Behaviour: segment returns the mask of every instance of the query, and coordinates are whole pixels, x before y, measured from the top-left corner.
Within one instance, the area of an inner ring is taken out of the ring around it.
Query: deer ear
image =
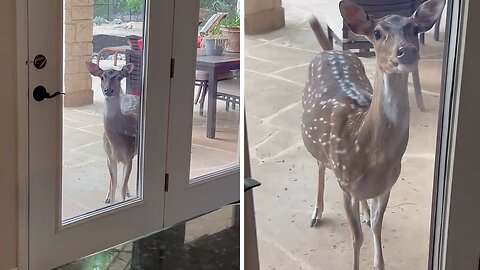
[[[425,32],[429,30],[435,23],[441,15],[445,4],[445,0],[430,0],[425,2],[420,5],[412,16],[414,22],[419,28],[420,32]]]
[[[123,68],[121,70],[121,74],[124,78],[125,77],[129,76],[131,72],[132,72],[134,68],[134,64],[130,63],[123,66]]]
[[[347,0],[342,0],[344,1],[340,1],[339,6],[340,12],[344,20],[349,27],[355,34],[360,35],[368,35],[372,30],[374,25],[372,21],[362,7],[355,3],[351,1]]]
[[[88,71],[94,76],[99,77],[103,74],[103,70],[96,64],[92,62],[86,62],[86,66]]]

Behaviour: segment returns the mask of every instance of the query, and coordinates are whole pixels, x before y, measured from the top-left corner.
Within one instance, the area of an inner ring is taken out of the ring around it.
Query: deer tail
[[[330,42],[322,28],[318,20],[315,16],[312,15],[309,20],[310,25],[319,43],[323,50],[327,51],[328,50],[333,50],[333,46]]]

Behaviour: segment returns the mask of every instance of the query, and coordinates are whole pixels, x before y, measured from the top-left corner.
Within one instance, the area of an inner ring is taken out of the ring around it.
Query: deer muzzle
[[[402,46],[397,49],[396,55],[399,64],[408,65],[412,65],[416,63],[418,61],[419,57],[418,49],[416,47],[410,46]]]

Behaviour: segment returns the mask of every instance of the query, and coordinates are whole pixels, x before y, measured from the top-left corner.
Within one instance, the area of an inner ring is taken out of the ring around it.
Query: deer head
[[[101,86],[102,92],[106,98],[107,97],[119,96],[121,89],[121,85],[120,83],[123,78],[128,77],[133,70],[134,69],[134,65],[130,63],[123,66],[121,70],[117,70],[111,69],[105,71],[100,68],[97,64],[90,62],[86,62],[86,66],[88,70],[93,76],[100,77],[101,81]]]
[[[377,57],[377,63],[385,73],[410,72],[415,68],[419,58],[419,49],[418,34],[429,30],[434,24],[442,13],[445,4],[445,0],[430,0],[425,2],[419,6],[412,16],[406,17],[395,15],[389,15],[377,20],[370,19],[368,15],[360,5],[348,0],[344,0],[339,3],[340,12],[346,23],[355,34],[364,36],[374,45]]]

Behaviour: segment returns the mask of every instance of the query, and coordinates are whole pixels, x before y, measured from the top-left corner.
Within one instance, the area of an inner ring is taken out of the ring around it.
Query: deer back
[[[351,173],[356,173],[345,164],[355,165],[360,156],[365,154],[365,145],[357,136],[366,113],[371,104],[372,92],[372,87],[365,73],[364,66],[358,57],[349,52],[329,51],[318,54],[312,61],[309,68],[308,76],[302,99],[303,110],[302,121],[302,137],[307,150],[318,160],[334,171],[338,177],[345,176],[347,169]]]

